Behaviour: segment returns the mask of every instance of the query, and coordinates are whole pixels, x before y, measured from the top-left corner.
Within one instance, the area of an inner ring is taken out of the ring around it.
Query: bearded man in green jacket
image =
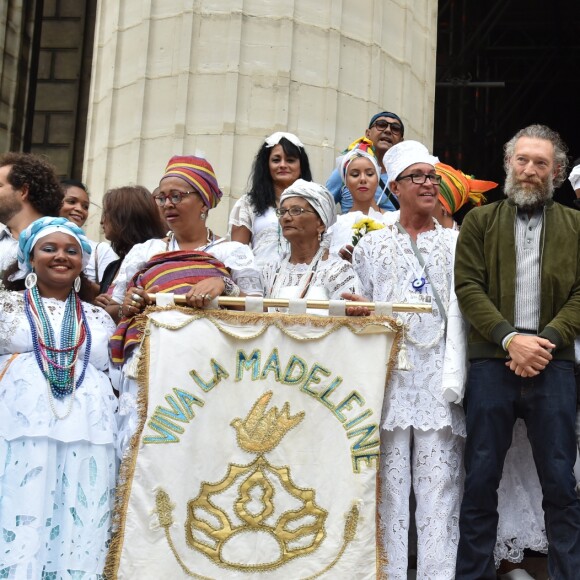
[[[493,553],[497,532],[497,492],[507,451],[510,447],[513,424],[519,416],[525,421],[542,489],[547,534],[549,539],[548,570],[550,578],[576,578],[580,569],[580,502],[576,494],[573,468],[576,457],[575,427],[576,401],[573,340],[580,332],[580,213],[552,201],[553,190],[566,179],[566,147],[557,133],[543,125],[532,125],[518,132],[505,146],[506,199],[471,211],[465,218],[458,241],[455,264],[456,292],[461,310],[471,325],[468,342],[470,365],[465,397],[467,437],[465,451],[466,482],[460,517],[460,534],[456,579],[496,579]]]

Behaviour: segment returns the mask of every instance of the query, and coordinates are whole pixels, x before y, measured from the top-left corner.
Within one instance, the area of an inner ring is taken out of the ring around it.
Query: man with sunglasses
[[[404,125],[399,116],[391,112],[384,111],[376,114],[372,117],[365,133],[366,138],[372,141],[376,157],[381,169],[381,173],[378,186],[375,195],[375,210],[379,208],[386,211],[393,211],[400,208],[397,199],[388,189],[388,176],[383,164],[383,157],[390,148],[404,139]],[[347,187],[343,184],[340,172],[336,168],[330,176],[326,184],[327,189],[333,194],[335,201],[341,205],[341,213],[347,213],[352,207],[353,203],[352,196]]]

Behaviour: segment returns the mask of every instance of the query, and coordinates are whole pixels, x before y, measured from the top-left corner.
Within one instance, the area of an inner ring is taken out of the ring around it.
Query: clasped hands
[[[550,350],[556,348],[556,345],[544,338],[532,335],[516,334],[508,345],[508,350],[509,360],[505,363],[515,374],[524,378],[537,376],[541,371],[545,369],[553,357]]]

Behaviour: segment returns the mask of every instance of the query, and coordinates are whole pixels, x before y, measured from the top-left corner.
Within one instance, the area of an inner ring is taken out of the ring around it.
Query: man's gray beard
[[[516,179],[514,170],[510,166],[506,179],[504,187],[504,192],[508,199],[512,200],[517,207],[523,209],[532,209],[538,207],[543,206],[547,200],[552,199],[554,190],[553,180],[553,176],[550,174],[546,181],[540,184],[534,185],[527,184],[527,187],[523,187]]]

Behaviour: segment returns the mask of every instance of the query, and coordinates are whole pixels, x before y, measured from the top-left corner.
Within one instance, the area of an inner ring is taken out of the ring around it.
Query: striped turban
[[[467,201],[471,201],[474,205],[478,206],[485,202],[486,198],[483,194],[487,191],[497,187],[497,183],[491,181],[477,180],[450,166],[442,163],[435,163],[435,172],[443,178],[439,187],[439,199],[446,211],[452,215],[462,207]]]
[[[201,197],[205,205],[210,209],[216,207],[220,200],[223,194],[219,188],[214,171],[210,163],[206,160],[202,158],[193,156],[173,156],[169,161],[167,165],[162,179],[169,177],[179,177],[188,183]]]

